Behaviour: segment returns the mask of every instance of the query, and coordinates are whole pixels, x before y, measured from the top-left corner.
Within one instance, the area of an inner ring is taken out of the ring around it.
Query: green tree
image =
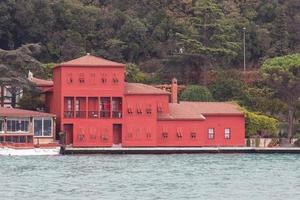
[[[16,107],[16,98],[21,92],[23,88],[30,88],[30,84],[28,80],[22,76],[17,72],[12,70],[6,66],[1,64],[0,67],[0,83],[1,91],[5,91],[4,90],[5,87],[11,94],[11,103],[12,107]],[[1,106],[5,105],[4,104],[4,98],[5,98],[3,94],[1,94]]]
[[[189,18],[190,25],[189,29],[191,30],[190,35],[185,34],[178,34],[179,39],[179,43],[183,45],[185,51],[194,54],[202,54],[208,56],[210,55],[219,57],[223,57],[236,56],[239,49],[239,44],[236,40],[236,33],[231,23],[226,19],[224,14],[220,6],[213,0],[209,0],[201,1],[199,0],[195,2],[193,9],[193,14]],[[212,63],[212,60],[209,61]]]
[[[272,40],[271,44],[270,53],[269,53],[272,57],[277,56],[282,56],[287,54],[289,50],[288,51],[289,39],[289,35],[287,29],[287,21],[286,16],[283,9],[281,9],[283,8],[279,9],[277,16],[275,19],[272,31],[271,32],[271,36]]]
[[[197,85],[189,85],[180,95],[180,100],[185,101],[213,101],[213,98],[210,92],[206,87]]]
[[[19,102],[19,104],[20,108],[24,109],[31,110],[45,111],[46,109],[45,101],[42,97],[41,95],[41,91],[37,88],[33,86],[32,87],[23,89],[22,97]]]
[[[209,86],[210,91],[212,92],[213,98],[217,100],[218,101],[223,101],[238,100],[242,98],[244,89],[246,87],[244,83],[241,79],[241,75],[238,71],[234,71],[230,70],[232,71],[219,71],[217,72],[214,80]]]
[[[294,54],[290,55],[268,59],[263,63],[261,70],[262,75],[267,84],[277,92],[279,96],[288,106],[288,139],[291,139],[293,135],[293,128],[295,108],[295,103],[299,100],[300,94],[300,54]]]
[[[145,82],[145,76],[144,74],[137,65],[132,63],[128,63],[127,65],[126,63],[126,75],[125,80],[128,82]]]

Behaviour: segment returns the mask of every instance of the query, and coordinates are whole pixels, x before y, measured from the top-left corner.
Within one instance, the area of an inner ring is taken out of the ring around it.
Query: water
[[[236,200],[278,199],[300,200],[300,155],[292,155],[274,154],[270,155],[244,154],[191,154],[189,155],[111,155],[65,156],[0,157],[0,199],[23,199],[27,200],[43,199],[75,200],[84,199],[162,199],[194,199],[217,200],[221,199]]]

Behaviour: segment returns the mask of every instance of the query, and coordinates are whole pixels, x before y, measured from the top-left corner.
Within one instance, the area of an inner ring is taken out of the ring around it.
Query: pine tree
[[[271,47],[272,45],[271,51],[271,55],[272,57],[277,56],[282,56],[287,54],[289,50],[288,45],[289,33],[288,35],[287,27],[286,16],[284,11],[281,7],[281,9],[279,9],[277,17],[276,17],[274,22],[274,26],[271,33],[272,40]]]
[[[193,16],[190,17],[191,26],[190,27],[191,31],[190,35],[179,34],[180,40],[186,48],[186,50],[192,53],[207,54],[205,55],[213,54],[219,56],[224,55],[228,56],[229,55],[234,56],[238,54],[236,52],[240,45],[235,40],[235,32],[232,26],[229,21],[225,19],[225,16],[220,6],[213,0],[208,0],[200,1],[196,1],[195,5],[193,8]]]

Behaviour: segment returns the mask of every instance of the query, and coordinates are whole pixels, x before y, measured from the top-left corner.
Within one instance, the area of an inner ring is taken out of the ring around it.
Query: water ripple
[[[30,200],[41,199],[45,200],[50,199],[68,200],[81,199],[122,199],[126,200],[137,199],[145,200],[160,199],[207,199],[243,200],[258,199],[283,199],[300,200],[300,155],[285,155],[275,154],[271,155],[249,154],[196,154],[190,155],[184,155],[97,155],[75,156],[58,156],[0,157],[0,199],[26,199]]]

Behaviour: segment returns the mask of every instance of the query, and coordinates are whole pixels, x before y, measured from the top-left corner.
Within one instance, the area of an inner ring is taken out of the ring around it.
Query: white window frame
[[[80,99],[78,98],[76,98],[75,105],[75,111],[78,112],[80,111]]]
[[[231,137],[231,129],[229,128],[225,128],[224,131],[224,138],[226,139],[230,139]],[[227,133],[227,131],[228,131],[228,132]]]
[[[53,119],[50,117],[36,117],[34,118],[33,119],[33,124],[32,122],[33,126],[33,136],[36,137],[49,137],[53,137]],[[42,135],[35,135],[35,129],[34,131],[35,127],[34,129],[35,125],[35,120],[42,120]],[[46,136],[44,134],[44,121],[45,119],[48,120],[50,119],[51,121],[51,133],[50,135],[46,135]]]
[[[215,137],[215,129],[213,128],[208,128],[208,139],[213,140]],[[212,137],[211,138],[211,136],[212,136]]]
[[[29,117],[19,118],[13,117],[15,118],[7,118],[6,123],[6,132],[9,134],[13,134],[17,133],[22,134],[28,134],[30,131],[30,121]],[[8,130],[8,121],[11,120],[21,121],[19,120],[24,121],[28,121],[28,130],[26,131],[14,131]]]
[[[71,98],[67,98],[67,111],[73,111],[72,104],[72,99]]]

